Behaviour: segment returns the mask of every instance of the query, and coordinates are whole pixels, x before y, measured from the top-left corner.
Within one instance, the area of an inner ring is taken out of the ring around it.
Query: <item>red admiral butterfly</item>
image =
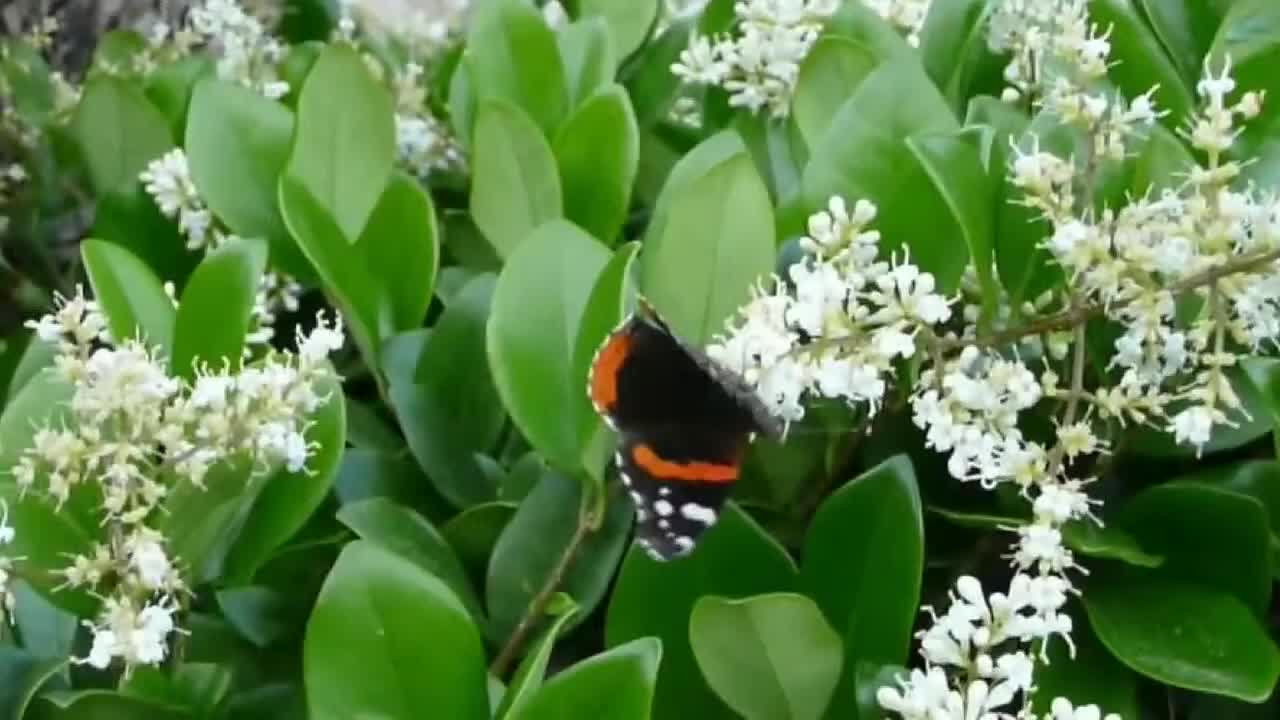
[[[620,436],[615,460],[622,479],[635,503],[637,515],[636,541],[656,559],[667,560],[688,554],[704,531],[712,525],[738,476],[745,450],[757,432],[777,438],[783,429],[744,380],[700,351],[678,339],[650,305],[641,298],[638,309],[608,336],[594,357],[588,379],[588,393],[598,413]]]

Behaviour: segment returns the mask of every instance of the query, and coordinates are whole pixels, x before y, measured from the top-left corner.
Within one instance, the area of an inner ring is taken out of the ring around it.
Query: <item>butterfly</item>
[[[783,428],[742,377],[719,364],[702,351],[679,339],[649,303],[640,297],[635,310],[605,339],[593,358],[588,377],[588,394],[597,412],[620,436],[615,460],[622,481],[630,493],[636,508],[636,542],[654,558],[662,562],[689,554],[703,532],[713,525],[740,472],[746,449],[757,434],[780,438]]]

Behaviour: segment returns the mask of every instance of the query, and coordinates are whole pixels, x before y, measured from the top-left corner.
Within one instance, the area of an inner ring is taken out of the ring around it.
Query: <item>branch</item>
[[[532,599],[508,640],[490,666],[490,672],[497,678],[503,677],[521,650],[537,623],[542,619],[547,607],[563,582],[586,539],[599,525],[596,513],[586,510],[590,499],[584,497],[584,508],[579,514],[579,519],[573,535],[542,587]]]

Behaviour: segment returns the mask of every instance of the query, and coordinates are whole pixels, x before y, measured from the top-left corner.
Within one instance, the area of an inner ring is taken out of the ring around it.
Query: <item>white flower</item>
[[[1209,441],[1214,422],[1213,414],[1209,409],[1203,406],[1193,406],[1182,411],[1173,418],[1170,427],[1177,442],[1190,444],[1200,448]]]

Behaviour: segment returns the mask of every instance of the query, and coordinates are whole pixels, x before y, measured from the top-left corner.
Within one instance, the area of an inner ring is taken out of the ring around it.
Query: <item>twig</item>
[[[531,600],[519,622],[504,646],[491,664],[490,671],[494,676],[500,678],[504,676],[515,659],[535,626],[541,619],[576,558],[584,542],[600,523],[593,517],[596,513],[586,509],[593,504],[590,498],[584,497],[583,508],[573,535],[542,587]]]

